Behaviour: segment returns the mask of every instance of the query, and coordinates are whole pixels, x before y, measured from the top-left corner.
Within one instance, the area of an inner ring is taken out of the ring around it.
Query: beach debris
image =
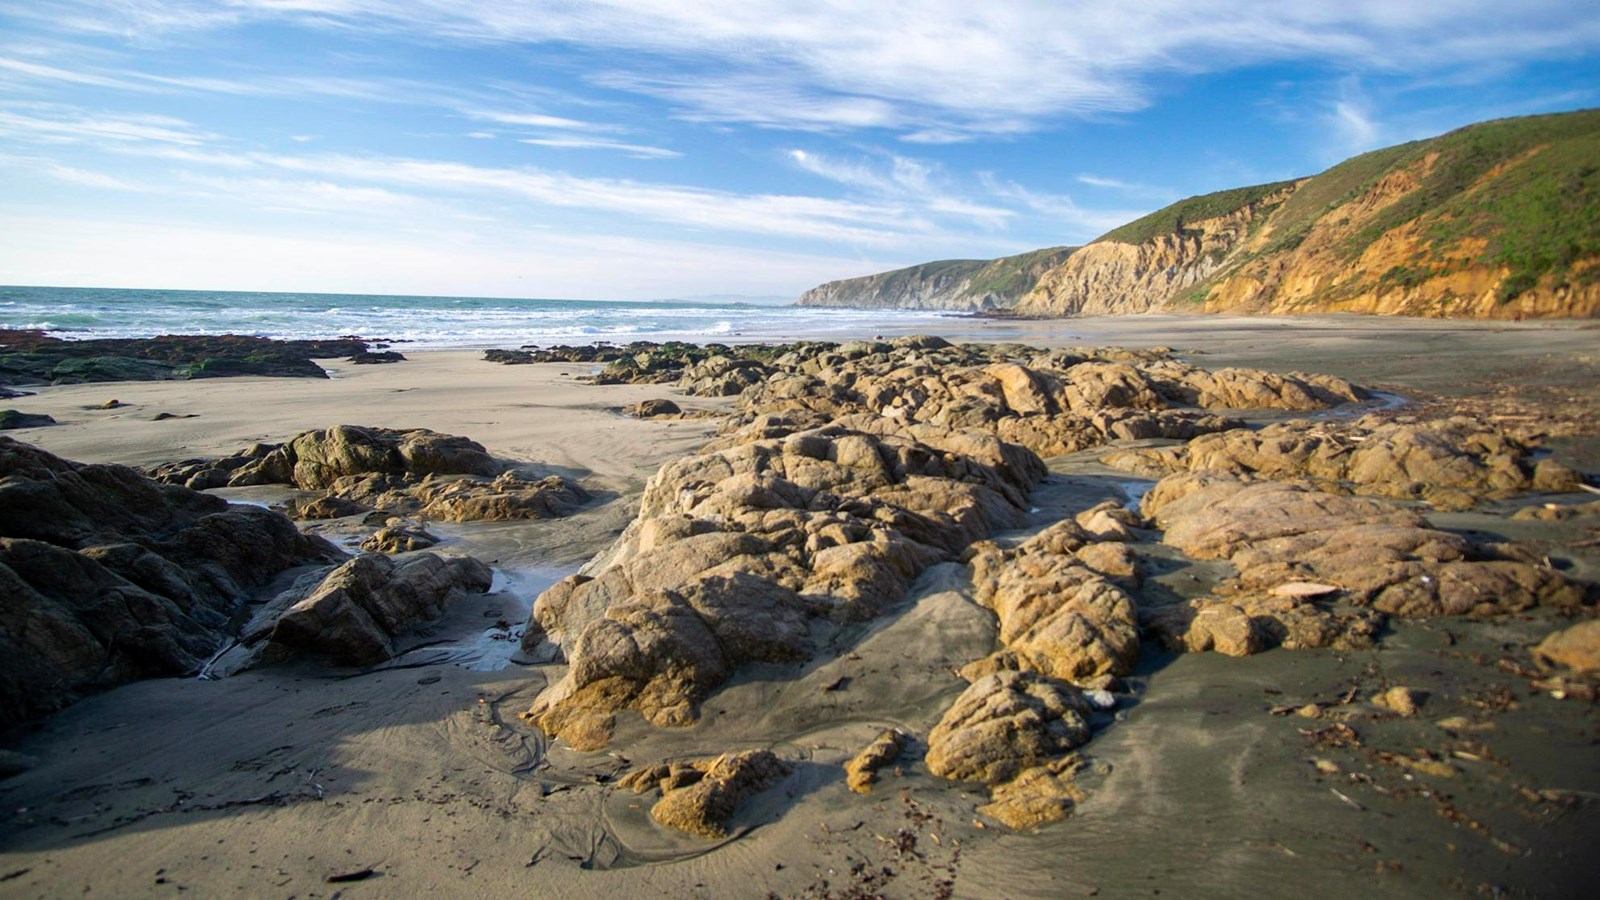
[[[325,877],[325,883],[350,883],[362,881],[375,877],[379,874],[374,868],[366,867],[360,869],[331,874]]]
[[[858,793],[869,793],[877,778],[877,772],[897,759],[912,737],[901,729],[885,729],[873,741],[846,764],[847,784],[852,791]]]
[[[662,825],[707,838],[726,838],[730,821],[745,800],[779,783],[793,771],[792,765],[768,750],[761,749],[727,754],[712,758],[660,764],[636,770],[618,781],[618,787],[640,793],[654,789],[660,791],[661,797],[650,810],[651,818]]]
[[[1338,586],[1313,582],[1299,581],[1293,581],[1284,583],[1270,589],[1269,593],[1274,596],[1283,597],[1311,599],[1325,597],[1341,590]]]

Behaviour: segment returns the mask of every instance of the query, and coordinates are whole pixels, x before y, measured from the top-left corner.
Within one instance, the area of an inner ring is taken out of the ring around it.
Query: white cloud
[[[573,137],[551,138],[524,138],[518,139],[520,143],[557,149],[596,149],[622,152],[635,158],[646,159],[663,159],[680,158],[683,154],[677,151],[664,148],[589,138]]]
[[[55,106],[22,107],[31,114],[0,109],[0,135],[27,141],[47,143],[118,142],[151,142],[192,146],[201,145],[214,136],[199,130],[186,121],[172,117],[159,115],[102,113],[90,114]]]
[[[600,83],[670,99],[686,117],[804,129],[895,128],[917,142],[942,142],[1048,126],[1063,117],[1138,110],[1149,102],[1151,76],[1169,72],[1192,73],[1289,60],[1318,61],[1347,69],[1410,73],[1490,67],[1496,63],[1591,51],[1600,45],[1600,14],[1587,0],[1524,0],[1512,10],[1501,0],[1308,0],[1296,4],[1262,0],[1144,0],[1138,3],[1064,3],[1059,0],[906,0],[891,4],[828,2],[797,4],[784,0],[589,0],[583,3],[442,2],[438,0],[232,0],[223,6],[195,0],[40,0],[19,13],[81,30],[173,38],[186,32],[261,21],[293,21],[304,25],[380,33],[426,42],[509,43],[564,42],[614,52]],[[662,65],[695,61],[691,76],[661,77]]]

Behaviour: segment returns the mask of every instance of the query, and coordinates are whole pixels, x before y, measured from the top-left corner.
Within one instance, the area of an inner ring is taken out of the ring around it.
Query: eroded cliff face
[[[805,292],[797,301],[798,306],[827,307],[972,310],[976,308],[966,295],[973,275],[984,263],[980,260],[962,260],[905,269],[863,277],[829,282]]]
[[[830,282],[807,291],[796,302],[800,306],[973,311],[1011,309],[1037,282],[1039,277],[1070,257],[1076,248],[1052,248],[993,260],[954,260],[935,262],[867,276]]]
[[[1436,138],[1361,155],[1311,178],[1190,198],[1116,230],[1044,273],[1018,306],[1020,313],[1045,316],[1115,315],[1159,311],[1245,314],[1352,313],[1469,318],[1600,317],[1600,110],[1482,123]]]
[[[1287,187],[1225,215],[1185,224],[1181,231],[1158,236],[1139,245],[1107,240],[1090,244],[1041,277],[1036,287],[1019,302],[1017,311],[1024,314],[1077,316],[1142,313],[1165,308],[1171,300],[1216,274],[1250,233],[1253,224],[1267,211],[1275,208],[1295,190]]]

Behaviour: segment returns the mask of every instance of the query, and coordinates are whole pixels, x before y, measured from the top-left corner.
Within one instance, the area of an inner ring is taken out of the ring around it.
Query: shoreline
[[[17,742],[41,767],[0,784],[0,802],[44,811],[0,821],[0,866],[19,896],[52,896],[83,889],[159,897],[177,884],[206,893],[331,893],[328,876],[372,868],[370,883],[341,886],[351,895],[415,896],[527,891],[644,896],[844,896],[868,865],[898,872],[888,896],[934,895],[948,877],[954,896],[1148,895],[1153,888],[1217,897],[1295,880],[1305,896],[1413,896],[1486,884],[1577,884],[1584,873],[1579,824],[1595,820],[1581,803],[1548,825],[1520,818],[1554,809],[1519,799],[1516,790],[1600,790],[1591,772],[1572,770],[1593,730],[1593,708],[1532,692],[1493,667],[1500,646],[1534,641],[1556,621],[1544,610],[1489,623],[1402,621],[1380,646],[1352,652],[1276,650],[1241,659],[1147,648],[1131,678],[1141,692],[1087,748],[1096,763],[1083,777],[1087,795],[1066,822],[1011,835],[972,816],[983,790],[909,766],[865,798],[847,793],[836,769],[888,722],[925,735],[961,688],[951,672],[995,648],[994,617],[972,602],[963,565],[943,562],[926,570],[888,614],[842,631],[837,657],[746,667],[707,700],[693,728],[653,729],[636,716],[619,721],[612,753],[583,754],[529,732],[514,717],[566,668],[547,665],[481,672],[449,665],[343,674],[303,663],[247,672],[214,683],[165,678],[134,683],[78,702]],[[670,385],[585,385],[583,364],[497,365],[460,349],[414,351],[405,362],[370,367],[331,363],[332,379],[241,378],[55,386],[7,404],[55,415],[64,424],[9,434],[70,459],[143,465],[220,454],[340,423],[426,428],[473,438],[499,458],[569,475],[607,497],[570,519],[450,528],[458,545],[513,567],[575,562],[603,549],[630,520],[645,481],[664,463],[692,454],[716,432],[717,420],[636,420],[615,412],[623,404],[668,396],[687,408],[728,409],[733,399],[682,398]],[[1518,403],[1600,392],[1591,332],[1583,326],[1368,322],[1189,318],[1141,318],[1016,339],[1043,346],[1171,346],[1200,365],[1319,371],[1477,402],[1495,388],[1518,387]],[[1480,735],[1503,763],[1470,763],[1447,790],[1484,833],[1451,823],[1428,797],[1361,798],[1356,811],[1310,762],[1329,754],[1300,736],[1322,724],[1268,714],[1282,705],[1328,703],[1353,686],[1366,692],[1399,683],[1438,683],[1440,695],[1420,718],[1359,725],[1369,740],[1401,749],[1438,743],[1438,720],[1510,683],[1518,702]],[[648,819],[649,800],[609,785],[625,765],[771,745],[798,761],[787,792],[740,811],[731,839],[715,843],[666,831]],[[1050,459],[1051,476],[1033,497],[1039,522],[1127,494],[1085,455]],[[1475,513],[1442,518],[1527,539],[1549,538],[1548,527]],[[909,853],[885,843],[904,827],[924,837]],[[1499,850],[1486,835],[1544,842]],[[984,325],[952,339],[999,341]],[[129,405],[111,411],[90,408],[113,397]],[[1187,591],[1176,571],[1155,576]],[[158,411],[197,417],[150,421]],[[1556,448],[1570,461],[1578,442]]]

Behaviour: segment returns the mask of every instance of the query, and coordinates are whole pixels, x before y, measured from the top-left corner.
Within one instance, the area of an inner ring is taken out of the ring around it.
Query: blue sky
[[[808,0],[550,0],[11,0],[0,14],[0,283],[619,299],[726,294],[792,296],[819,282],[940,258],[983,258],[1086,240],[1185,195],[1314,173],[1352,154],[1486,119],[1600,105],[1600,8],[1591,2],[1367,0],[1281,2],[972,0]]]

